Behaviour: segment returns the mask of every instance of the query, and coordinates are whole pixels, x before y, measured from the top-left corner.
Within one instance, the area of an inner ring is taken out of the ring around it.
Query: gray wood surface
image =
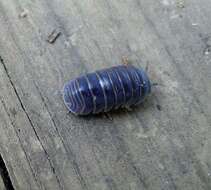
[[[211,190],[211,75],[211,1],[207,0],[86,0],[79,1],[75,0],[0,0],[0,7],[0,106],[0,152],[5,163],[14,188],[20,190],[37,189],[105,190],[180,189],[191,190]],[[113,112],[106,116],[102,114],[97,116],[77,117],[69,113],[63,103],[61,92],[64,83],[80,74],[111,66],[121,64],[123,56],[129,59],[135,66],[145,67],[149,63],[149,75],[152,81],[160,84],[153,89],[152,94],[144,104],[130,111],[124,110]],[[54,41],[50,35],[54,30],[60,33]]]
[[[4,183],[2,178],[0,178],[0,189],[2,190],[6,190]]]

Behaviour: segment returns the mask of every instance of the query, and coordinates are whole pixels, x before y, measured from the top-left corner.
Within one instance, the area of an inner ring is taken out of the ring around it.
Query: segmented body
[[[113,67],[101,70],[81,76],[70,81],[64,85],[63,94],[65,104],[70,111],[78,115],[96,114],[97,113],[110,111],[112,109],[116,109],[120,107],[128,107],[132,105],[136,105],[142,102],[146,96],[150,93],[151,89],[151,85],[148,77],[146,73],[141,69],[135,67],[131,65],[123,65],[119,66]]]

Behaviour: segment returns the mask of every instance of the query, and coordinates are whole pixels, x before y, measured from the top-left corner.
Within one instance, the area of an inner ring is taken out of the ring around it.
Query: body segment
[[[97,113],[110,111],[112,109],[116,109],[120,107],[126,107],[138,104],[142,102],[146,96],[150,93],[151,89],[151,85],[148,77],[144,71],[133,66],[129,65],[123,65],[119,66],[113,67],[101,70],[81,76],[70,81],[64,85],[63,94],[65,104],[70,111],[78,115],[96,114]]]

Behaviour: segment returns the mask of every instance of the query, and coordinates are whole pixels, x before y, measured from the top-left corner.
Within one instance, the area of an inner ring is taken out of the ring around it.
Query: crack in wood
[[[55,129],[61,140],[63,145],[66,152],[71,155],[72,160],[73,168],[75,172],[78,177],[81,184],[85,189],[89,189],[88,188],[84,179],[82,175],[79,167],[75,159],[73,158],[75,157],[71,149],[66,147],[66,146],[63,139],[60,134],[58,130],[57,125],[49,109],[45,99],[44,96],[43,96],[41,91],[36,83],[34,81],[34,84],[37,90],[44,105],[55,128]]]
[[[26,116],[34,132],[36,137],[40,143],[41,146],[46,156],[46,158],[48,161],[50,165],[52,172],[54,173],[58,184],[61,188],[62,190],[62,186],[60,181],[58,177],[55,172],[55,169],[48,153],[44,147],[44,146],[41,140],[40,139],[39,135],[38,135],[34,125],[32,122],[31,118],[30,118],[28,113],[25,108],[21,99],[13,82],[11,78],[7,68],[2,57],[0,55],[0,62],[2,65],[10,82],[11,85],[20,104],[22,109]]]
[[[38,185],[38,186],[42,187],[42,185],[40,181],[38,181],[38,180],[35,173],[32,168],[30,160],[31,159],[27,156],[26,151],[23,146],[23,143],[21,141],[20,136],[19,136],[13,121],[12,122],[11,116],[7,108],[5,103],[1,97],[0,96],[0,100],[8,117],[10,120],[10,122],[14,130],[19,142],[22,149],[26,158],[27,162],[29,165],[29,167],[31,171],[35,181]]]
[[[0,153],[0,174],[1,176],[6,189],[7,190],[14,190],[14,188],[10,178],[9,173],[7,169],[6,165]]]

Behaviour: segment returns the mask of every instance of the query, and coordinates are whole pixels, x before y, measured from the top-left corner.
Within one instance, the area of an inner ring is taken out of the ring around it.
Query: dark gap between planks
[[[4,183],[6,190],[14,190],[14,188],[11,181],[9,174],[3,159],[0,153],[0,174]]]

